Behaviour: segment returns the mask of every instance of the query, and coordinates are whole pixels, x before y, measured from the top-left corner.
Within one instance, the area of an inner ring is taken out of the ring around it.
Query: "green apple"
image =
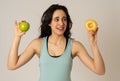
[[[30,26],[30,24],[29,23],[25,21],[21,21],[19,24],[19,29],[23,32],[25,32],[29,30]]]

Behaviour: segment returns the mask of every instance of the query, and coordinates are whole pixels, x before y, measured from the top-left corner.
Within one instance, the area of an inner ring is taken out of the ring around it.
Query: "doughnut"
[[[86,21],[85,25],[87,29],[87,30],[91,30],[96,31],[96,30],[98,26],[96,21],[91,19],[90,19]]]

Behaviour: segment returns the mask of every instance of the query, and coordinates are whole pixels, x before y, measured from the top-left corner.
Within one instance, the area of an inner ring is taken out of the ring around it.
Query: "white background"
[[[18,69],[14,71],[11,71],[7,69],[7,59],[10,48],[12,41],[14,33],[14,20],[25,20],[29,22],[31,26],[30,30],[26,33],[26,35],[22,38],[19,50],[20,53],[24,50],[31,40],[37,37],[38,37],[39,33],[38,29],[40,25],[40,19],[44,11],[51,5],[55,3],[61,4],[65,5],[68,9],[70,15],[73,22],[72,33],[72,37],[82,42],[88,51],[91,55],[92,56],[88,41],[87,34],[84,24],[87,19],[96,19],[99,25],[98,42],[104,61],[105,61],[106,71],[105,75],[100,76],[95,74],[92,72],[82,64],[78,58],[73,59],[73,64],[72,73],[71,75],[72,81],[120,81],[120,58],[119,60],[120,54],[120,26],[120,1],[118,0],[0,0],[0,81],[38,81],[40,75],[38,74],[40,73],[39,68],[39,60],[37,56],[33,57],[33,59],[25,65]]]

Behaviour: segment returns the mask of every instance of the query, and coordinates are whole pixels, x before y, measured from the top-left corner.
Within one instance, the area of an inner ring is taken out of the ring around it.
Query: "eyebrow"
[[[61,17],[64,18],[68,18],[65,16]],[[54,18],[60,18],[58,16]]]
[[[63,16],[63,18],[68,18],[65,16]]]

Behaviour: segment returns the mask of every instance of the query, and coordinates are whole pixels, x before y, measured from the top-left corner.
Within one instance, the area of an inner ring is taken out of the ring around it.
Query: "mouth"
[[[56,28],[56,29],[60,31],[64,31],[64,27],[60,27]]]

